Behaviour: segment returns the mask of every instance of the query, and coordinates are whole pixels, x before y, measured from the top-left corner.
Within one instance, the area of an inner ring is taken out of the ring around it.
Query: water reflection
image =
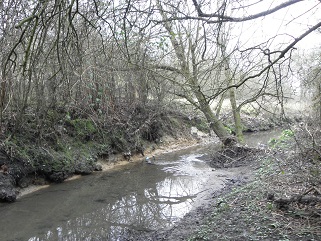
[[[142,192],[134,192],[122,197],[112,204],[102,199],[97,199],[94,201],[103,205],[98,209],[62,223],[56,228],[49,231],[44,235],[32,237],[29,241],[42,240],[117,240],[122,234],[125,228],[140,230],[163,228],[168,227],[189,211],[196,193],[200,190],[201,186],[199,181],[190,179],[186,177],[179,177],[171,178],[167,177],[163,181],[156,183],[155,188],[142,189]]]
[[[122,170],[95,174],[59,185],[53,185],[48,188],[24,197],[13,204],[0,204],[1,225],[0,241],[26,241],[46,241],[52,240],[71,241],[86,240],[90,241],[107,240],[119,240],[126,229],[145,230],[151,230],[169,227],[190,210],[197,194],[203,191],[203,184],[209,185],[208,178],[213,176],[213,172],[205,162],[201,160],[202,155],[196,153],[204,153],[214,147],[210,145],[206,147],[195,147],[163,155],[156,160],[157,165],[139,164],[131,164]],[[251,135],[252,146],[262,141],[262,136]],[[215,185],[221,185],[224,178],[215,178]],[[268,140],[272,135],[267,135]]]
[[[140,164],[132,164],[124,170],[108,172],[89,176],[59,185],[54,185],[49,188],[25,197],[13,204],[0,206],[0,214],[3,218],[0,222],[1,227],[6,227],[0,235],[0,240],[27,240],[31,241],[50,240],[61,240],[65,241],[82,240],[118,240],[126,229],[149,230],[170,227],[180,218],[190,211],[197,193],[203,189],[203,185],[212,170],[204,162],[198,159],[201,155],[187,154],[196,151],[192,149],[165,155],[158,159],[156,165]]]

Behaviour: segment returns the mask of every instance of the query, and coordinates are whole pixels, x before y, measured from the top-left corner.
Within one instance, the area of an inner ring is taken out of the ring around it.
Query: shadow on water
[[[62,184],[52,185],[46,189],[27,195],[12,204],[0,204],[0,223],[1,229],[0,240],[27,240],[31,241],[50,240],[117,240],[126,229],[145,230],[152,230],[169,227],[191,210],[197,195],[204,190],[204,185],[215,172],[199,157],[218,146],[211,145],[197,146],[159,156],[154,165],[143,163],[130,163],[121,170],[98,173]],[[222,188],[225,178],[217,178],[215,184],[216,188]]]

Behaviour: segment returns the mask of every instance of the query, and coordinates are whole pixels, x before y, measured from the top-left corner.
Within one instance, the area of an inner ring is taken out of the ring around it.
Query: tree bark
[[[243,129],[240,113],[240,109],[238,108],[237,107],[236,100],[236,96],[234,88],[231,88],[229,91],[230,97],[230,101],[232,109],[233,117],[234,118],[235,132],[236,136],[239,142],[243,143],[244,142]]]
[[[232,110],[234,122],[235,130],[235,134],[239,142],[242,143],[244,142],[243,129],[240,113],[240,109],[238,108],[237,107],[236,98],[235,87],[233,87],[229,89],[229,94],[230,102]],[[234,84],[233,77],[229,68],[227,68],[226,73],[227,71],[226,76],[228,79],[229,85],[230,85]]]
[[[174,50],[176,56],[179,61],[181,72],[190,87],[190,92],[196,97],[197,103],[193,100],[186,97],[186,100],[190,102],[200,109],[204,115],[210,127],[222,142],[226,146],[236,145],[237,141],[233,136],[231,136],[223,124],[217,117],[211,108],[209,103],[206,97],[202,91],[201,86],[198,79],[198,70],[196,62],[196,52],[197,39],[194,43],[190,36],[188,39],[189,43],[188,53],[191,55],[191,63],[189,62],[189,58],[187,57],[185,52],[184,45],[181,38],[177,37],[174,31],[171,24],[165,20],[168,18],[162,8],[160,1],[156,1],[160,10],[160,13],[164,21],[163,25],[169,34],[171,43]],[[190,66],[192,66],[192,70],[191,71]],[[179,33],[177,36],[181,36]]]
[[[235,133],[238,141],[241,143],[245,142],[244,141],[243,130],[241,118],[240,113],[240,108],[237,108],[235,87],[231,87],[228,91],[229,91],[229,97],[233,115],[235,129]],[[225,40],[222,36],[220,39],[220,45],[222,57],[224,63],[225,69],[225,77],[229,86],[233,86],[234,84],[234,77],[235,77],[230,68],[230,59],[227,54],[226,51],[226,46],[228,41],[227,37]]]

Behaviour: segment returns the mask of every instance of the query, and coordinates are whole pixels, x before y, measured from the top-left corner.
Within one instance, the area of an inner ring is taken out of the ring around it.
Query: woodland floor
[[[321,240],[321,185],[319,177],[321,172],[320,162],[313,162],[308,155],[297,154],[292,145],[284,145],[279,148],[267,148],[251,152],[237,164],[239,171],[234,178],[228,179],[225,188],[217,192],[209,192],[201,206],[196,207],[170,229],[145,232],[128,231],[121,240],[167,240],[171,241],[184,240],[192,241],[201,240],[297,240]],[[224,168],[233,168],[235,162],[231,165],[226,164]]]

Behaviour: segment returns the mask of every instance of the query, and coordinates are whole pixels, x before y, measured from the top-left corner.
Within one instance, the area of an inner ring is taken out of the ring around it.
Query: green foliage
[[[275,148],[281,147],[285,147],[289,141],[290,140],[294,137],[294,132],[292,130],[288,129],[285,130],[281,132],[283,133],[278,138],[274,138],[270,139],[268,143],[270,147]]]
[[[288,129],[287,129],[283,131],[281,135],[281,137],[286,138],[293,137],[294,136],[294,132],[292,130]]]
[[[48,110],[47,115],[47,120],[50,121],[56,121],[59,117],[58,113],[56,111],[52,110]]]
[[[266,205],[267,210],[270,210],[271,211],[275,209],[275,208],[272,202],[268,202]]]
[[[95,134],[97,131],[97,129],[95,125],[92,120],[84,119],[76,119],[74,120],[70,120],[68,121],[71,126],[73,126],[77,136],[78,136],[81,138],[86,138],[87,136],[91,136]]]
[[[32,159],[29,152],[30,152],[30,149],[34,147],[32,146],[27,144],[26,145],[24,140],[20,140],[20,142],[18,137],[12,136],[3,141],[1,149],[7,153],[11,158],[13,158],[17,159],[26,163],[33,164]]]
[[[232,132],[235,132],[234,128],[233,128],[229,126],[225,126],[225,128],[230,135],[234,133]]]
[[[68,122],[69,121],[71,120],[71,116],[69,112],[67,112],[65,116],[65,118]]]
[[[226,200],[222,199],[224,198],[219,198],[218,201],[217,213],[218,212],[220,213],[226,211],[230,209],[230,207]]]
[[[256,175],[258,177],[268,176],[275,171],[274,170],[273,159],[269,158],[266,158],[262,163],[261,167],[257,170]]]
[[[181,124],[180,120],[176,119],[178,118],[173,117],[169,117],[168,119],[171,127],[173,127],[173,129],[179,128]]]
[[[74,172],[73,171],[74,162],[66,155],[61,154],[59,155],[53,159],[52,163],[49,163],[51,167],[53,172],[66,171]]]

